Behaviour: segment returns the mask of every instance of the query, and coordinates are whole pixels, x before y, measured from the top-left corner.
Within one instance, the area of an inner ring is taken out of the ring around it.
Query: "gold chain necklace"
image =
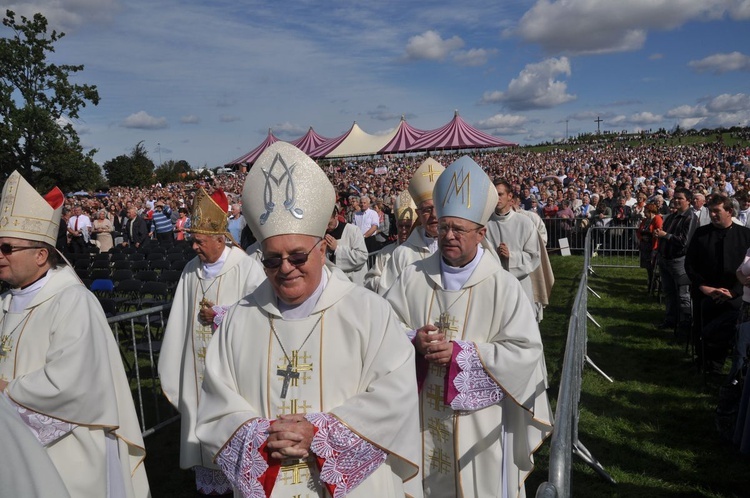
[[[7,314],[7,310],[4,314],[2,328],[2,336],[0,339],[0,360],[4,360],[13,350],[13,335],[20,326],[27,323],[33,310],[30,310],[10,332],[6,334],[4,329],[5,329]]]
[[[293,362],[290,358],[275,328],[273,321],[273,317],[269,315],[269,322],[271,330],[281,348],[287,363],[286,367],[283,369],[277,369],[276,374],[284,378],[284,379],[280,396],[283,400],[285,398],[288,390],[289,384],[292,379],[298,379],[300,375]],[[323,311],[303,341],[297,349],[292,351],[299,351],[305,344],[321,321],[325,312]]]
[[[437,291],[437,286],[433,284],[433,294],[437,303],[439,312],[439,316],[438,321],[434,323],[438,328],[440,333],[446,333],[452,330],[458,330],[454,328],[455,322],[449,311],[472,287],[466,287],[450,305],[444,308],[441,303],[440,297]]]
[[[205,290],[204,288],[202,279],[198,278],[198,282],[202,293],[202,298],[199,304],[199,308],[208,308],[215,304],[206,299],[206,295],[211,288],[222,276],[218,276],[213,279],[211,284]]]

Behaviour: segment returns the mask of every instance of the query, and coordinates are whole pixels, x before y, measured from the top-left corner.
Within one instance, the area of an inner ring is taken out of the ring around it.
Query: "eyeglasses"
[[[420,214],[423,215],[427,215],[432,214],[435,208],[434,206],[430,206],[428,207],[419,208],[415,211]]]
[[[478,227],[467,229],[462,228],[448,225],[438,225],[438,231],[441,236],[444,236],[448,234],[448,232],[453,232],[454,237],[457,239],[463,238],[470,232],[478,230],[483,227]]]
[[[278,269],[286,259],[292,266],[297,267],[304,265],[308,261],[309,255],[324,239],[319,239],[315,244],[307,253],[293,253],[284,258],[280,257],[271,257],[262,259],[261,262],[266,269]]]
[[[8,243],[0,244],[0,252],[4,256],[10,255],[15,252],[24,250],[33,249],[40,249],[40,246],[15,246]]]

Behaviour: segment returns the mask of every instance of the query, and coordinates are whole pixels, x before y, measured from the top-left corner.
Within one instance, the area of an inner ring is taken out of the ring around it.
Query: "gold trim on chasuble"
[[[433,476],[432,483],[428,483],[431,489],[455,486],[456,497],[460,495],[460,459],[456,457],[459,446],[458,431],[458,416],[445,402],[444,381],[448,368],[432,364],[428,366],[428,373],[420,397],[420,412],[422,432],[423,456],[423,467],[425,477]],[[433,284],[433,290],[429,305],[427,317],[429,322],[434,324],[445,333],[447,341],[465,340],[467,323],[471,306],[473,286],[461,291],[457,299],[443,311],[437,296],[437,286]],[[462,323],[455,315],[450,314],[450,308],[464,299],[466,293]],[[440,315],[433,320],[433,310],[436,302]]]
[[[271,327],[271,316],[268,315],[269,322],[268,337],[266,386],[267,400],[266,412],[271,421],[282,415],[297,414],[304,414],[322,410],[322,353],[324,322],[324,316],[320,317],[319,322],[313,327],[319,329],[317,377],[319,389],[318,407],[308,404],[310,400],[295,396],[295,392],[300,386],[300,381],[303,386],[314,379],[316,372],[316,367],[313,356],[304,349],[297,349],[291,350],[291,371],[300,375],[289,378],[287,396],[283,399],[279,397],[285,377],[277,373],[287,369],[288,363],[281,346],[278,344],[279,354],[274,355],[274,348],[278,343]],[[303,487],[312,484],[316,490],[306,489],[306,493],[301,494],[294,490],[294,496],[306,497],[319,495],[321,489],[317,483],[319,473],[312,458],[305,460],[296,460],[281,466],[276,482],[277,485]],[[276,320],[275,324],[286,323],[282,320]],[[284,331],[275,330],[280,337]],[[309,492],[315,493],[309,496]],[[273,385],[272,380],[277,384]]]
[[[16,378],[17,374],[18,352],[21,339],[33,313],[37,308],[32,308],[26,316],[22,317],[16,327],[7,334],[2,336],[0,340],[2,343],[2,351],[0,354],[0,362],[2,362],[8,358],[10,353],[13,352],[12,378],[8,379],[2,374],[0,374],[0,379],[8,382]],[[7,344],[12,341],[15,331],[22,323],[23,325],[17,336],[15,343]],[[8,317],[6,312],[3,322],[3,328],[4,330],[5,320]]]
[[[216,297],[217,305],[219,300],[221,285],[221,280],[224,274],[216,275],[216,277],[204,294],[200,277],[197,277],[197,285],[195,294],[193,299],[192,308],[196,312],[191,318],[191,338],[195,377],[196,399],[200,401],[200,393],[205,371],[205,360],[207,348],[213,335],[212,323],[206,326],[202,325],[198,317],[200,310],[200,303],[206,299],[206,295],[214,283],[218,283],[216,290]],[[201,301],[198,301],[199,294],[202,294]],[[196,341],[196,336],[200,337],[201,341]]]

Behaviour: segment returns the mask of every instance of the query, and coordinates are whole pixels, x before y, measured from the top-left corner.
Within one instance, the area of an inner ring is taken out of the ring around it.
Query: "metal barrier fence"
[[[578,456],[601,476],[609,481],[615,482],[580,441],[578,435],[579,412],[578,407],[580,402],[582,381],[582,373],[584,365],[589,360],[587,356],[587,328],[589,315],[587,310],[588,296],[588,276],[594,251],[593,240],[597,234],[597,230],[589,230],[584,239],[584,264],[578,288],[571,313],[555,414],[555,426],[551,438],[548,481],[541,484],[537,489],[536,498],[567,498],[571,496],[571,476],[572,458],[574,454]]]
[[[551,254],[561,251],[561,244],[560,239],[565,239],[572,254],[583,254],[587,237],[591,233],[591,244],[590,248],[591,266],[610,267],[638,267],[640,257],[636,233],[637,227],[633,225],[617,226],[611,226],[611,220],[607,219],[601,224],[590,225],[587,220],[581,219],[547,218],[543,220],[548,234],[547,249]]]
[[[157,430],[179,419],[179,415],[162,393],[156,367],[161,345],[157,331],[163,332],[166,322],[166,315],[172,303],[126,313],[107,318],[120,350],[121,356],[133,389],[134,382],[136,407],[143,437],[153,434]]]

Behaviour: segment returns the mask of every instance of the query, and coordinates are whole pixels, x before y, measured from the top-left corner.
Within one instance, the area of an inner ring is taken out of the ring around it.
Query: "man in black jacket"
[[[697,227],[697,218],[692,212],[690,203],[692,199],[692,194],[687,188],[677,188],[672,201],[672,207],[676,208],[676,212],[668,216],[664,222],[662,229],[654,231],[654,235],[659,238],[659,266],[662,285],[665,297],[666,305],[665,320],[656,327],[662,329],[676,329],[677,335],[686,335],[691,327],[691,301],[689,288],[690,282],[685,270],[685,257],[690,240]]]
[[[138,215],[135,207],[129,207],[127,213],[128,220],[126,221],[123,234],[124,240],[123,245],[129,245],[135,248],[139,248],[148,238],[148,228],[145,221]]]
[[[685,268],[691,283],[691,293],[693,300],[693,339],[699,359],[703,367],[711,371],[720,371],[725,360],[735,334],[735,325],[742,301],[743,287],[736,277],[736,270],[743,261],[748,247],[750,247],[750,229],[732,222],[732,201],[725,194],[715,194],[709,197],[707,204],[711,221],[710,224],[697,228],[689,244],[685,262]]]

